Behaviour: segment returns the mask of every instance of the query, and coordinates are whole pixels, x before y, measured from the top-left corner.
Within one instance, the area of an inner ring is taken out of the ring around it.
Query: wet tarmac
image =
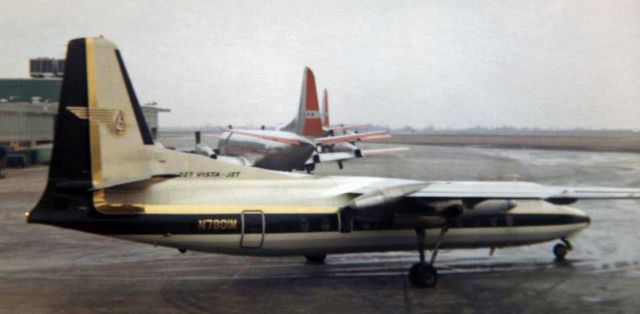
[[[210,313],[264,313],[450,313],[503,312],[514,313],[569,312],[592,313],[637,313],[640,306],[640,202],[627,200],[579,202],[575,205],[591,215],[593,224],[573,240],[575,248],[566,262],[555,262],[551,250],[553,243],[497,250],[494,256],[489,256],[489,250],[461,250],[440,252],[437,263],[441,276],[435,289],[417,289],[410,285],[405,272],[417,258],[415,252],[403,252],[337,255],[329,256],[325,265],[308,265],[302,257],[264,258],[230,256],[192,252],[181,254],[175,250],[133,243],[40,225],[26,225],[24,214],[37,200],[44,186],[47,168],[34,167],[23,170],[9,170],[7,179],[0,180],[0,313],[88,313],[97,312]],[[550,184],[640,187],[640,155],[628,153],[579,152],[415,146],[412,150],[394,157],[349,161],[341,172],[334,164],[320,165],[315,173],[396,177],[432,180],[452,179],[467,180],[527,180]]]

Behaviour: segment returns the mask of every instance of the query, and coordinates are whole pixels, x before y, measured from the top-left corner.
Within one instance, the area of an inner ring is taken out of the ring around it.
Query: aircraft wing
[[[323,129],[326,131],[343,131],[352,129],[368,127],[370,125],[364,124],[357,124],[355,125],[346,125],[336,126],[324,127]]]
[[[315,139],[316,143],[322,145],[330,145],[340,143],[348,142],[352,142],[367,139],[373,137],[383,136],[389,132],[385,131],[373,131],[371,132],[355,133],[351,134],[335,136],[324,137]]]
[[[243,135],[248,136],[259,138],[271,141],[277,142],[294,145],[300,145],[303,143],[298,140],[290,138],[280,137],[269,135],[259,134],[247,131],[234,130],[230,131],[230,132]]]
[[[324,153],[319,153],[315,156],[319,156],[315,159],[315,162],[314,159],[310,159],[312,162],[319,163],[335,162],[348,160],[351,159],[357,158],[353,153],[347,152],[322,152]]]
[[[374,149],[366,150],[362,150],[362,156],[365,157],[371,157],[380,156],[398,153],[408,151],[411,149],[408,147],[393,147],[395,148]]]
[[[433,182],[406,196],[421,198],[472,198],[495,199],[543,199],[547,200],[560,199],[615,199],[640,198],[640,189],[624,188],[579,187],[546,186],[535,183],[525,182],[506,182],[463,181],[459,182]]]
[[[371,157],[387,155],[391,154],[406,151],[410,149],[406,147],[389,148],[383,149],[361,150],[355,146],[353,151],[324,152],[318,153],[313,156],[306,161],[305,165],[309,166],[320,163],[337,162],[341,170],[343,167],[342,162],[349,160],[354,159],[365,157]]]
[[[229,164],[239,165],[244,166],[248,166],[250,167],[254,165],[251,161],[244,157],[240,156],[232,156],[218,155],[216,159],[216,160]]]
[[[396,148],[374,149],[361,151],[362,156],[360,157],[353,152],[327,152],[319,153],[316,155],[320,159],[316,159],[316,163],[320,162],[321,163],[343,161],[364,157],[374,157],[387,155],[407,151],[411,149],[407,147],[398,147]]]
[[[363,139],[363,141],[369,141],[378,139],[382,139],[391,138],[391,134],[387,133],[385,134],[370,136],[369,136]]]
[[[246,158],[241,156],[234,156],[218,155],[213,149],[208,146],[204,144],[197,144],[196,146],[195,153],[229,164],[239,165],[246,166],[253,166],[253,163]]]
[[[518,200],[542,200],[559,205],[567,205],[582,199],[640,199],[640,189],[628,188],[579,187],[545,186],[536,183],[520,182],[498,182],[468,181],[450,182],[442,181],[430,182],[408,181],[401,182],[395,181],[383,181],[371,186],[366,186],[354,191],[357,196],[346,206],[342,208],[340,212],[344,219],[375,221],[385,221],[390,212],[415,216],[427,216],[437,218],[456,217],[474,215],[489,215],[507,212],[516,207]]]
[[[221,134],[210,134],[206,133],[208,134],[203,134],[201,135],[202,137],[213,138],[219,139],[221,136]]]

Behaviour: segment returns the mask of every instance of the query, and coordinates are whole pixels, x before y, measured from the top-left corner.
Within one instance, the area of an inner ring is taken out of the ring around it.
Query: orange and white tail
[[[329,107],[328,106],[328,94],[326,89],[324,89],[323,96],[323,101],[322,126],[327,128],[330,127]]]
[[[286,126],[283,130],[294,132],[299,135],[310,137],[320,137],[325,135],[322,126],[322,116],[320,112],[318,99],[314,74],[310,68],[306,67],[304,72],[302,89],[300,99],[298,114],[294,120]]]

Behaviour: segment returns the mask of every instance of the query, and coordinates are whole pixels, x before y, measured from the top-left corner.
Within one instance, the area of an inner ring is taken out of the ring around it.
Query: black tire
[[[411,283],[415,286],[422,288],[427,288],[434,287],[437,283],[437,271],[434,267],[427,264],[417,263],[410,268],[409,274],[409,278]]]
[[[564,244],[559,244],[556,244],[553,249],[553,252],[556,258],[556,260],[561,260],[559,261],[565,260],[567,254],[569,250],[569,248]]]
[[[313,264],[324,264],[326,258],[326,254],[318,254],[314,255],[305,255],[305,257],[308,263]]]
[[[416,277],[417,277],[418,269],[419,268],[421,267],[421,263],[415,263],[417,264],[413,264],[409,271],[409,279],[412,285],[416,286],[418,285]]]

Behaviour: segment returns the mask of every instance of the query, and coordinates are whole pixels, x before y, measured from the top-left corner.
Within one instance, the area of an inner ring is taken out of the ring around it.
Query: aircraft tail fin
[[[328,104],[328,94],[326,89],[324,89],[323,94],[323,99],[322,104],[323,102],[323,113],[322,118],[323,116],[322,125],[324,127],[330,127],[329,107]]]
[[[164,149],[161,144],[155,144],[147,125],[119,50],[113,43],[103,38],[81,38],[71,40],[68,45],[63,83],[55,125],[54,142],[46,190],[38,203],[29,215],[28,221],[39,223],[60,223],[69,219],[70,215],[86,212],[92,208],[107,211],[113,203],[117,211],[126,200],[118,198],[117,193],[110,193],[114,200],[109,200],[109,188],[146,180],[153,177],[172,178],[184,173],[223,176],[227,178],[285,178],[285,174],[223,163],[203,156]]]
[[[47,187],[43,196],[33,213],[39,208],[69,208],[69,201],[82,203],[78,207],[90,208],[94,191],[110,186],[147,179],[152,176],[151,161],[154,143],[126,70],[118,48],[111,42],[103,38],[80,38],[71,40],[68,44],[65,69],[54,133],[54,142],[49,171]],[[36,216],[30,216],[29,222],[38,222]]]
[[[299,135],[313,137],[320,137],[324,135],[322,127],[322,118],[320,112],[314,74],[310,68],[306,67],[304,72],[302,89],[300,98],[299,109],[296,118],[283,129],[285,130],[292,131]]]
[[[94,189],[148,178],[152,176],[150,148],[154,143],[120,53],[115,44],[103,38],[84,38],[73,40],[69,43],[67,59],[71,73],[66,72],[61,95],[52,162],[51,180],[64,175],[59,169],[60,163],[67,163],[80,157],[84,160],[83,169],[76,169],[89,176]],[[66,134],[70,128],[77,129],[77,133],[84,133],[84,141],[80,142],[70,141]],[[67,146],[73,146],[74,155],[70,155]]]

